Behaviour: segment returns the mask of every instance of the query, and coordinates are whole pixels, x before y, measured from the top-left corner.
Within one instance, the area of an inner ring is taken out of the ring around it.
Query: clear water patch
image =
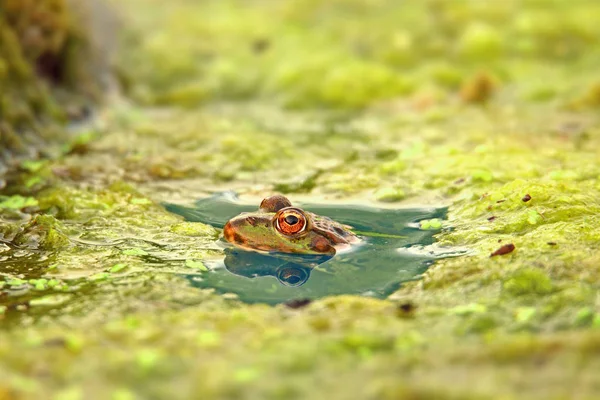
[[[394,292],[405,282],[417,279],[436,259],[461,254],[451,249],[435,250],[433,236],[442,229],[422,229],[420,221],[435,219],[445,220],[447,209],[430,207],[397,209],[379,208],[362,205],[329,205],[306,203],[293,205],[353,227],[353,231],[364,240],[350,250],[333,255],[311,255],[280,253],[265,253],[245,250],[231,246],[224,242],[224,259],[205,262],[210,271],[186,276],[195,287],[215,289],[219,293],[236,294],[243,302],[275,304],[297,299],[313,299],[333,295],[349,294],[385,298]],[[229,219],[243,212],[257,211],[259,205],[241,204],[233,192],[217,194],[197,201],[192,208],[174,204],[164,204],[167,210],[184,217],[187,221],[205,223],[221,229]]]

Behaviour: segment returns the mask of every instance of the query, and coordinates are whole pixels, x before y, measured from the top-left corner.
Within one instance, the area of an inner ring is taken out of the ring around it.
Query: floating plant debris
[[[499,256],[511,253],[512,252],[515,250],[515,245],[511,243],[502,246],[490,255],[490,257]]]

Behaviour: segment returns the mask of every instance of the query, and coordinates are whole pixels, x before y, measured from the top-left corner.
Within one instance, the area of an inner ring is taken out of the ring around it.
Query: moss
[[[544,272],[537,269],[524,269],[516,272],[508,279],[503,284],[503,288],[504,292],[510,295],[523,295],[532,294],[543,295],[551,293],[553,290],[553,286],[551,280]]]
[[[403,199],[407,196],[404,191],[400,189],[388,188],[383,188],[378,190],[375,194],[375,198],[380,201],[389,202],[396,202]]]
[[[434,12],[425,4],[400,6],[388,0],[367,6],[363,3],[349,10],[338,3],[325,7],[306,0],[293,5],[282,4],[271,8],[271,20],[266,16],[258,3],[251,2],[241,5],[233,0],[228,0],[217,6],[200,7],[215,17],[215,24],[199,24],[186,18],[196,10],[193,4],[181,2],[157,25],[159,10],[149,9],[143,16],[135,15],[140,31],[130,39],[137,45],[123,55],[134,91],[150,102],[176,94],[171,104],[190,105],[215,99],[246,99],[253,96],[282,99],[290,106],[308,108],[315,104],[341,108],[365,107],[391,97],[398,97],[420,86],[421,81],[431,79],[452,90],[475,70],[489,65],[491,75],[500,74],[503,78],[520,75],[539,59],[560,63],[566,59],[593,60],[587,49],[595,40],[597,30],[592,21],[597,12],[596,6],[582,4],[566,13],[560,4],[553,4],[542,10],[530,4],[519,10],[515,2],[508,2],[489,13],[473,3],[447,6],[436,3]],[[237,7],[244,16],[244,22],[234,21],[229,11]],[[136,0],[125,7],[132,12],[145,5],[144,0]],[[543,79],[543,87],[558,87],[559,80]],[[267,43],[264,51],[255,51],[255,43]],[[347,18],[351,13],[363,13],[362,18]],[[565,13],[570,15],[563,19],[556,17]],[[569,88],[561,87],[558,92],[564,93]]]
[[[477,21],[470,24],[466,27],[460,38],[459,45],[459,51],[465,56],[469,58],[484,60],[488,61],[496,58],[502,55],[503,45],[503,35],[494,27]]]
[[[65,140],[70,136],[61,128],[69,116],[75,118],[81,114],[92,98],[98,99],[100,90],[100,75],[107,72],[97,68],[101,58],[97,58],[92,48],[91,32],[79,25],[87,17],[90,10],[80,2],[68,3],[63,0],[22,1],[16,0],[5,0],[0,6],[0,114],[3,122],[0,126],[0,144],[9,151],[1,155],[0,164],[13,163],[12,157],[25,154],[29,156],[43,150],[44,144],[57,143]]]
[[[20,245],[27,246],[31,248],[38,248],[58,250],[67,246],[69,242],[67,237],[61,232],[62,228],[60,222],[51,216],[43,215],[36,215],[30,222],[23,224],[19,232],[12,241],[16,245]]]
[[[350,61],[346,62],[338,59],[339,65],[331,66],[333,62],[329,60],[315,62],[308,65],[294,65],[277,73],[275,77],[275,85],[283,92],[291,92],[287,104],[292,107],[303,107],[319,105],[335,108],[362,108],[373,102],[387,99],[405,94],[411,90],[411,84],[397,72],[380,66]]]
[[[25,197],[18,195],[14,195],[16,196],[7,197],[0,202],[0,208],[7,209],[23,209],[29,207],[35,207],[39,204],[36,199],[32,197]]]

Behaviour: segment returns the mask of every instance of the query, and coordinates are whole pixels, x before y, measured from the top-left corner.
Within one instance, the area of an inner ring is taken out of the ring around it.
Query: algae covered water
[[[420,208],[392,209],[378,208],[361,205],[327,205],[306,203],[297,205],[316,214],[327,216],[341,223],[351,225],[354,231],[363,238],[363,243],[354,247],[351,251],[338,253],[334,256],[271,253],[267,254],[227,247],[224,259],[206,262],[209,272],[187,276],[195,287],[213,288],[220,293],[234,293],[244,302],[259,302],[275,304],[295,299],[313,299],[332,295],[351,294],[385,298],[398,289],[402,282],[417,279],[435,259],[443,254],[423,249],[434,242],[433,236],[437,231],[420,229],[418,221],[436,218],[445,218],[446,208]],[[232,217],[242,212],[256,211],[257,205],[241,204],[233,193],[225,192],[197,201],[193,208],[167,203],[166,208],[192,222],[201,222],[220,228]]]

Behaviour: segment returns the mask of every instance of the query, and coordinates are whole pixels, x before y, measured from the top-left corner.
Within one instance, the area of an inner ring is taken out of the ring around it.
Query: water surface
[[[202,274],[187,276],[195,287],[213,288],[220,293],[234,293],[243,301],[251,303],[258,302],[275,304],[295,299],[314,299],[330,295],[351,294],[385,298],[398,289],[403,282],[417,279],[435,259],[444,254],[422,249],[434,242],[433,236],[437,231],[419,229],[418,222],[425,219],[446,217],[446,208],[414,208],[394,209],[378,208],[361,205],[332,205],[295,203],[294,205],[351,226],[365,241],[348,252],[339,253],[334,256],[294,255],[278,253],[268,254],[246,251],[231,247],[225,248],[225,259],[207,262],[210,271]],[[182,216],[188,221],[205,223],[221,229],[228,220],[242,212],[257,211],[258,205],[241,204],[233,192],[225,192],[197,201],[194,207],[166,204],[167,210]]]

